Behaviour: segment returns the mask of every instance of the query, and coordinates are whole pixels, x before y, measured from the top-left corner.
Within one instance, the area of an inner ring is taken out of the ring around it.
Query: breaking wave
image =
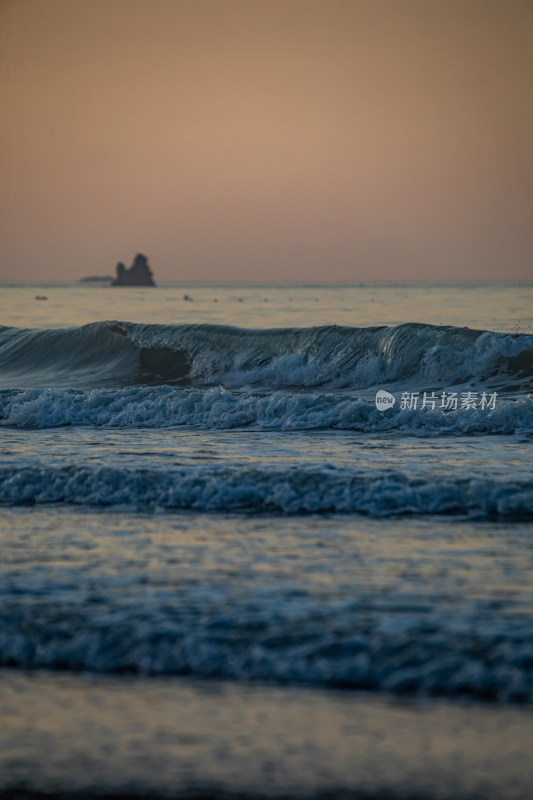
[[[419,388],[450,387],[469,382],[494,388],[520,390],[533,387],[533,334],[503,333],[415,323],[391,326],[361,328],[334,326],[257,330],[218,325],[147,325],[123,322],[98,322],[76,328],[49,330],[0,328],[0,388],[70,387],[74,388],[123,387],[138,385],[191,385],[201,387],[217,385],[232,389],[248,386],[269,389],[288,388],[302,390],[314,387],[358,390],[383,384],[418,381]]]
[[[350,430],[368,433],[395,432],[417,435],[520,434],[533,434],[533,401],[529,398],[498,398],[494,408],[476,408],[449,410],[424,408],[402,409],[400,401],[385,412],[377,411],[373,395],[366,397],[344,393],[323,392],[259,391],[238,392],[216,387],[206,389],[166,387],[133,387],[122,389],[101,388],[87,391],[72,389],[36,389],[0,391],[0,425],[24,428],[49,428],[72,425],[136,428],[140,427],[159,428],[185,426],[200,429],[229,429],[247,426],[262,430],[314,430],[327,429]]]
[[[134,598],[123,581],[109,597],[101,597],[84,581],[82,592],[68,583],[63,589],[30,605],[14,593],[0,607],[0,665],[23,668],[148,675],[176,675],[382,691],[398,694],[436,695],[502,702],[533,702],[532,644],[530,620],[496,615],[488,608],[473,615],[464,610],[458,618],[414,601],[392,606],[387,598],[349,599],[322,601],[303,592],[296,598],[278,592],[236,595],[218,588],[192,584],[171,592],[151,593],[149,604]]]
[[[0,468],[0,504],[13,506],[31,504],[59,504],[156,510],[191,510],[205,512],[232,512],[298,514],[321,513],[355,513],[377,518],[413,514],[452,514],[478,519],[533,519],[533,480],[486,477],[450,477],[443,475],[413,476],[403,471],[342,469],[326,464],[320,466],[296,466],[280,469],[261,467],[176,466],[165,469],[68,465],[60,467],[32,465],[8,466]]]

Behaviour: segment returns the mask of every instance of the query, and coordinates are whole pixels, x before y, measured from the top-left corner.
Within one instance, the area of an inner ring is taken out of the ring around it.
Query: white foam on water
[[[27,428],[43,428],[73,425],[162,428],[176,426],[187,426],[203,429],[229,429],[242,426],[251,426],[265,430],[304,430],[337,429],[379,433],[393,431],[418,435],[455,434],[529,434],[533,432],[533,402],[532,398],[514,399],[498,398],[494,408],[477,408],[450,410],[423,408],[401,408],[400,403],[383,413],[376,408],[374,400],[351,394],[275,391],[270,393],[229,391],[220,387],[205,389],[178,389],[168,386],[156,387],[133,387],[122,389],[97,389],[86,391],[67,389],[38,389],[0,392],[0,425]]]

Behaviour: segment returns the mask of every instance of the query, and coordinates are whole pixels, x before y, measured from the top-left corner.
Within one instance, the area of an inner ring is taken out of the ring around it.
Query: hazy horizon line
[[[181,280],[171,281],[167,280],[157,281],[156,286],[112,286],[104,280],[88,280],[83,278],[73,279],[51,279],[6,281],[0,280],[0,286],[5,288],[31,286],[69,286],[82,284],[94,288],[100,287],[126,289],[154,289],[171,286],[251,286],[324,287],[340,287],[344,286],[361,287],[380,285],[437,285],[441,286],[452,285],[533,285],[533,279],[521,278],[510,278],[472,279],[466,278],[444,279],[422,279],[409,278],[339,281],[271,280],[245,280],[241,281],[231,280]],[[115,279],[110,276],[110,281]]]

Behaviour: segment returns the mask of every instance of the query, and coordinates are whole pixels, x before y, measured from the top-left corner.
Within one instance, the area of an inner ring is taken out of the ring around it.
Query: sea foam
[[[291,466],[281,469],[262,467],[173,466],[165,469],[70,465],[59,467],[31,465],[0,467],[0,505],[62,504],[172,510],[192,510],[206,512],[231,512],[300,514],[334,512],[363,514],[373,517],[386,517],[410,514],[451,514],[479,518],[533,519],[533,480],[496,478],[482,475],[471,478],[436,475],[420,476],[397,470],[365,470],[334,468],[327,464],[322,467]]]
[[[0,391],[0,425],[24,428],[48,428],[68,425],[163,428],[177,426],[187,426],[200,429],[228,429],[249,426],[264,430],[307,430],[334,429],[367,432],[399,432],[417,435],[453,434],[533,434],[533,402],[531,398],[513,399],[498,398],[493,408],[474,408],[450,410],[439,408],[401,408],[400,401],[383,413],[376,408],[374,395],[363,397],[349,393],[273,391],[269,393],[254,391],[232,391],[219,387],[203,389],[159,386],[118,389],[97,389],[86,391],[71,389],[37,389]]]

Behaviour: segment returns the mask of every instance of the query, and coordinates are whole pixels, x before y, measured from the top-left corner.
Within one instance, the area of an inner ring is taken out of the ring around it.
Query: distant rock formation
[[[156,285],[153,279],[152,272],[148,264],[147,258],[139,252],[135,257],[131,267],[127,268],[121,261],[116,265],[116,277],[111,286],[154,286]]]

